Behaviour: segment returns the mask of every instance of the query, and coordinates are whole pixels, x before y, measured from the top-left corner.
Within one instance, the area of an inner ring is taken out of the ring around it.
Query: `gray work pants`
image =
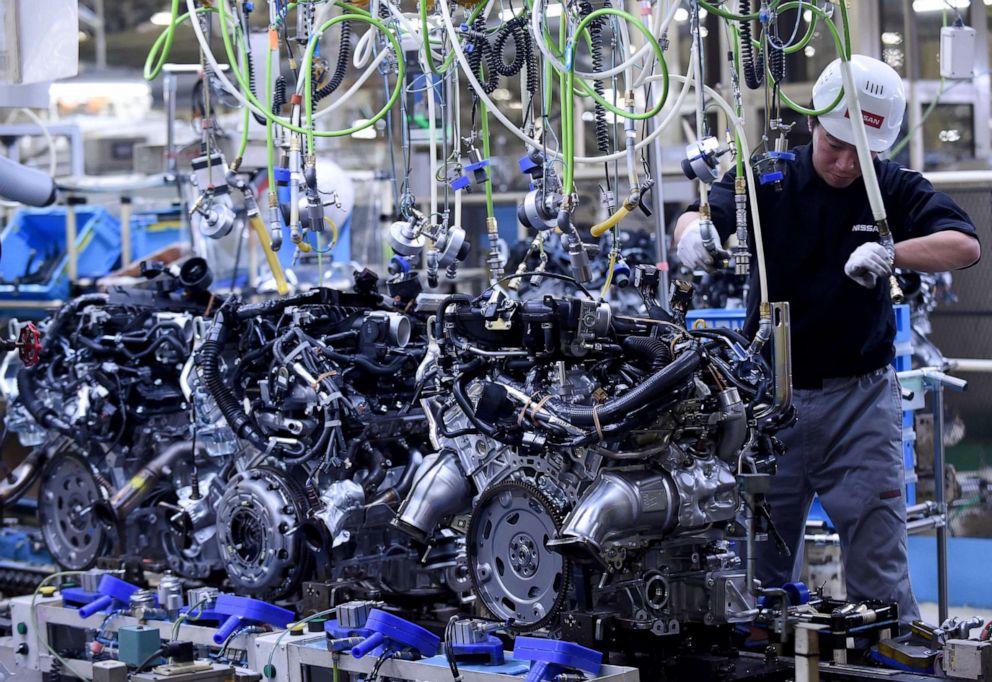
[[[757,574],[763,585],[774,587],[798,578],[801,569],[805,522],[815,492],[839,533],[849,602],[872,598],[898,603],[901,622],[906,623],[920,616],[911,588],[908,567],[905,493],[901,427],[901,397],[895,371],[888,367],[865,376],[825,380],[822,389],[794,391],[799,422],[777,434],[788,449],[780,460],[767,497],[775,525],[792,553],[791,558],[780,555],[773,541],[758,543]]]

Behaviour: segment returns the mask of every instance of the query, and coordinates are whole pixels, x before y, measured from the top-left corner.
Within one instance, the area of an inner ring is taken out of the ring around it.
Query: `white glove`
[[[699,220],[692,221],[684,231],[680,240],[677,245],[677,255],[682,265],[691,270],[704,269],[709,271],[713,269],[714,262],[711,255],[704,245]]]
[[[892,273],[892,265],[888,252],[884,246],[877,242],[870,242],[861,245],[851,254],[844,267],[845,274],[850,278],[865,288],[871,289],[875,287],[878,278],[886,277]]]

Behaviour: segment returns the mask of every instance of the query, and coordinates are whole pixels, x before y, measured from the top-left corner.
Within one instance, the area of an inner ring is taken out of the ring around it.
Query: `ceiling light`
[[[897,32],[883,32],[881,35],[881,42],[885,45],[898,45],[902,44],[903,40],[902,34]]]
[[[677,22],[682,23],[686,22],[689,18],[689,12],[685,8],[679,7],[676,11],[674,17]]]
[[[969,7],[971,0],[913,0],[913,8],[914,12],[919,13],[935,12],[950,8],[961,9]]]
[[[171,13],[167,11],[161,11],[153,14],[149,20],[151,24],[158,26],[170,26],[172,19]]]

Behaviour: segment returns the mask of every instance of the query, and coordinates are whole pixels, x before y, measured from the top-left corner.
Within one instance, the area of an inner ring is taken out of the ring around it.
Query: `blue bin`
[[[691,328],[707,328],[718,327],[739,330],[743,329],[746,317],[746,310],[739,308],[730,308],[728,309],[698,309],[689,311],[686,316],[687,325]]]
[[[131,220],[131,262],[137,262],[173,244],[188,241],[188,232],[183,225],[182,218],[178,209],[169,208],[161,211],[147,211],[133,214]]]
[[[56,207],[48,209],[22,209],[0,235],[2,243],[2,256],[0,262],[0,300],[65,300],[69,297],[68,262],[65,235],[66,207]],[[104,276],[114,269],[120,258],[120,223],[101,206],[76,206],[77,232],[77,269],[79,278],[95,278]],[[18,279],[39,274],[44,265],[46,271],[39,281],[16,284]]]

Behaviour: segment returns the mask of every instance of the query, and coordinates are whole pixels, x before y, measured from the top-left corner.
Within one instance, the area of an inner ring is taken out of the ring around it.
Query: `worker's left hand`
[[[892,273],[892,266],[888,252],[884,246],[877,242],[870,242],[861,245],[852,253],[844,267],[845,274],[863,287],[870,289],[875,288],[878,278],[886,277]]]

